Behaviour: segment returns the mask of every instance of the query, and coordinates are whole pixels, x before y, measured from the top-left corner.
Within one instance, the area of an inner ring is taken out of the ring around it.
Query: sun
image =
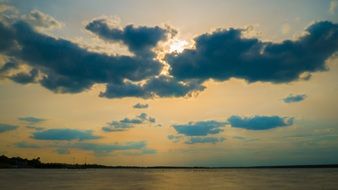
[[[177,52],[175,53],[179,53],[183,52],[183,51],[188,44],[188,42],[184,40],[177,40],[173,41],[170,45],[169,50],[170,53]]]

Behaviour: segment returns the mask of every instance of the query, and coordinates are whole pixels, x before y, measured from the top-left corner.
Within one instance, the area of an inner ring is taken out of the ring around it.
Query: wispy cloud
[[[125,131],[136,126],[137,125],[148,123],[155,123],[156,121],[156,119],[147,115],[146,113],[141,113],[141,114],[137,116],[134,118],[125,118],[121,120],[117,121],[113,121],[107,124],[107,126],[103,127],[102,130],[106,132],[112,132]]]
[[[19,117],[18,120],[31,124],[36,124],[41,122],[46,121],[46,119],[29,116],[25,116],[27,117]]]
[[[22,141],[17,143],[14,145],[18,148],[33,148],[31,149],[37,148],[41,148],[41,146],[36,144],[29,143],[24,141]]]
[[[337,0],[331,0],[330,3],[329,7],[329,11],[331,14],[335,14],[337,10],[338,2]]]

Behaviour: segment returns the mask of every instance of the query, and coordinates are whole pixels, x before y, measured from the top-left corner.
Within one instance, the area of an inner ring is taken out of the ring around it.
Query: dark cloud
[[[68,140],[66,141],[75,140],[90,140],[99,139],[100,137],[93,134],[93,131],[89,130],[66,129],[65,129],[47,129],[49,130],[38,131],[34,132],[32,136],[33,139],[40,140]]]
[[[138,81],[143,80],[156,75],[161,71],[162,64],[151,57],[136,56],[111,56],[101,53],[97,53],[91,52],[86,49],[80,47],[76,44],[63,39],[59,39],[37,32],[27,23],[23,21],[18,21],[8,26],[0,27],[0,33],[8,33],[10,39],[14,39],[16,43],[20,45],[21,48],[6,54],[24,61],[31,67],[35,69],[28,75],[21,74],[12,77],[12,79],[21,82],[33,81],[36,75],[37,71],[41,72],[42,78],[39,83],[48,89],[60,93],[77,93],[89,89],[93,84],[104,83],[119,85],[123,84],[123,80]],[[9,42],[4,47],[12,46]]]
[[[4,23],[0,21],[0,52],[5,52],[5,53],[12,49],[12,48],[16,46],[15,41],[15,37],[13,29],[9,27]]]
[[[188,122],[190,123],[186,124],[181,124],[173,125],[174,129],[178,132],[177,133],[187,136],[206,136],[210,134],[217,134],[223,131],[224,125],[225,127],[226,122],[224,122],[209,120],[211,121]]]
[[[17,62],[13,61],[8,61],[10,62],[6,62],[0,69],[0,75],[6,74],[7,72],[18,68],[19,66],[19,65]]]
[[[188,140],[184,142],[187,144],[197,144],[204,143],[215,144],[220,142],[224,142],[225,138],[221,137],[220,138],[216,137],[192,137]]]
[[[282,100],[286,103],[292,103],[304,101],[307,96],[304,94],[302,94],[296,95],[291,94]]]
[[[136,27],[132,25],[128,25],[123,28],[119,28],[109,25],[110,20],[104,19],[97,19],[90,22],[86,27],[86,29],[96,34],[105,40],[109,40],[113,41],[120,42],[126,45],[130,51],[137,55],[146,56],[144,55],[152,54],[152,50],[157,44],[160,41],[166,40],[167,36],[170,31],[164,29],[157,26],[153,27],[148,27],[144,26]]]
[[[280,127],[284,127],[291,126],[293,123],[294,118],[275,116],[257,116],[249,117],[231,116],[228,120],[228,121],[232,127],[237,128],[241,128],[251,130],[266,130],[275,128]]]
[[[37,69],[33,69],[28,73],[23,72],[10,76],[9,78],[14,81],[18,83],[24,84],[33,83],[37,81],[37,79],[39,72]]]
[[[138,103],[134,105],[133,104],[133,108],[138,109],[145,109],[149,107],[149,105],[148,104],[144,104]]]
[[[259,81],[277,83],[286,83],[300,79],[303,73],[307,73],[328,70],[324,62],[338,50],[338,25],[327,21],[315,23],[306,29],[307,34],[294,41],[286,40],[280,43],[264,42],[254,38],[244,38],[242,34],[243,30],[239,29],[218,30],[209,34],[204,34],[195,38],[195,49],[186,49],[180,54],[175,53],[167,55],[166,59],[171,67],[170,72],[177,80],[192,79],[198,79],[205,80],[212,79],[222,81],[232,78],[237,78],[244,79],[249,82],[255,82]]]
[[[51,17],[35,10],[25,16],[13,17],[10,22],[0,19],[0,53],[26,66],[31,71],[16,74],[6,77],[16,82],[24,84],[31,83],[37,83],[50,90],[57,93],[78,93],[88,90],[95,84],[106,84],[106,89],[100,93],[100,97],[113,98],[136,97],[146,98],[161,97],[175,97],[190,96],[205,89],[203,82],[209,79],[223,81],[233,77],[245,79],[250,82],[262,81],[276,83],[285,83],[304,78],[304,73],[308,73],[327,70],[325,61],[337,51],[338,25],[326,21],[313,24],[307,30],[307,34],[294,41],[287,40],[280,43],[264,42],[254,38],[244,38],[242,34],[243,30],[239,29],[218,30],[213,33],[200,35],[195,40],[196,48],[184,50],[181,54],[176,53],[168,54],[165,59],[170,66],[169,75],[160,75],[163,65],[157,58],[153,50],[161,41],[165,41],[175,35],[175,31],[169,28],[128,25],[124,27],[114,27],[109,24],[109,20],[103,19],[96,19],[89,23],[85,28],[111,43],[117,42],[124,44],[134,55],[130,56],[120,55],[108,55],[104,53],[93,52],[75,43],[65,39],[53,37],[37,31],[37,27],[48,28],[58,25],[57,21]],[[5,65],[1,70],[6,71],[12,65]]]
[[[112,98],[131,97],[140,97],[144,98],[161,97],[180,97],[188,95],[192,95],[194,92],[203,91],[205,88],[200,82],[195,80],[185,81],[179,81],[172,77],[168,76],[161,75],[161,76],[154,77],[148,80],[145,84],[141,85],[135,84],[128,82],[121,84],[108,84],[105,92],[103,92],[99,95],[102,97]]]
[[[27,117],[19,117],[18,120],[31,124],[35,124],[40,123],[44,121],[46,121],[46,119],[29,116],[25,116]]]
[[[142,113],[134,118],[125,118],[121,120],[117,121],[113,121],[107,124],[107,126],[103,127],[102,130],[106,132],[112,132],[125,131],[131,128],[135,127],[135,125],[138,125],[146,123],[155,123],[156,121],[156,119],[147,115],[146,113]]]
[[[19,126],[13,125],[0,123],[0,133],[1,133],[9,131],[16,130],[18,127]]]

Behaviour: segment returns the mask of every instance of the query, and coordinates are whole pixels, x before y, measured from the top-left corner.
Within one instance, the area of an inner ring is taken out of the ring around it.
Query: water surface
[[[306,189],[338,189],[338,168],[330,169],[84,169],[80,170],[72,169],[0,169],[0,190],[17,190],[21,189],[38,190],[56,189],[69,190],[97,190],[121,189],[142,190],[161,190],[190,189],[195,190],[218,189],[233,189],[238,190],[255,189],[260,190],[269,189],[293,189],[297,190]]]

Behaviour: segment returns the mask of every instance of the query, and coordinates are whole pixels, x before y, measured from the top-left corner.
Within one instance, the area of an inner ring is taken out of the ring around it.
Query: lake
[[[299,190],[303,189],[307,190],[312,189],[338,189],[338,168],[318,169],[310,169],[81,169],[78,170],[74,169],[0,169],[0,190],[15,190],[19,189],[38,190],[54,189],[71,190],[89,190],[96,189],[101,190],[116,189],[147,190],[160,190],[189,189],[193,190],[226,189],[244,190],[249,189],[255,189],[260,190],[269,189],[292,189]]]

